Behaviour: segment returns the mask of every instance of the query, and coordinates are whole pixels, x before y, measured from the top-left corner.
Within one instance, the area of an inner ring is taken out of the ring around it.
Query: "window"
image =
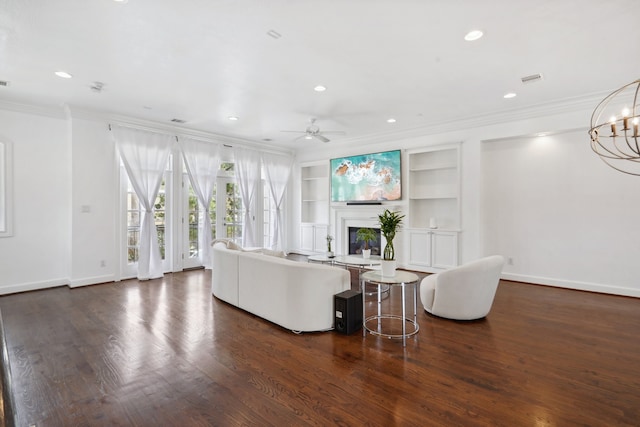
[[[196,268],[202,266],[200,255],[201,250],[200,245],[200,226],[204,221],[205,212],[202,208],[191,183],[185,165],[183,170],[183,185],[184,191],[183,200],[185,200],[182,216],[184,225],[183,228],[183,241],[186,243],[182,246],[181,253],[185,254],[182,261],[182,268]],[[216,239],[216,205],[216,189],[214,186],[212,197],[209,208],[209,213],[211,224],[211,232],[212,239]]]
[[[123,215],[122,219],[124,223],[122,227],[122,246],[124,252],[121,256],[121,278],[136,277],[141,234],[142,207],[123,165],[120,161],[121,179],[121,191]],[[158,243],[164,271],[171,271],[172,246],[171,245],[172,229],[170,221],[171,216],[172,184],[172,167],[173,156],[170,155],[162,182],[154,203],[154,221],[157,231]]]
[[[225,183],[224,202],[224,237],[231,238],[236,243],[241,244],[242,240],[243,222],[244,210],[239,190],[239,186],[233,181],[229,181]]]
[[[191,184],[189,182],[188,189],[188,209],[187,213],[188,233],[188,254],[189,258],[197,257],[199,252],[198,231],[200,216],[199,202]]]
[[[137,262],[139,257],[138,248],[139,248],[140,230],[140,211],[139,200],[132,187],[130,181],[127,180],[128,185],[127,192],[127,261],[129,264]]]
[[[141,216],[141,208],[138,197],[135,192],[129,180],[127,179],[127,261],[129,264],[138,262],[139,255]],[[165,181],[164,178],[154,205],[154,220],[157,231],[158,242],[162,259],[165,259],[166,249],[165,251],[166,243],[166,200]]]
[[[179,271],[183,269],[201,267],[200,253],[199,226],[204,220],[205,211],[200,204],[192,187],[182,158],[174,152],[170,157],[159,192],[154,205],[158,241],[165,271]],[[242,245],[244,219],[244,208],[240,191],[234,176],[234,164],[230,162],[221,163],[209,210],[212,238],[228,238]],[[121,248],[122,278],[132,277],[137,274],[141,229],[142,207],[130,183],[123,165],[121,165],[121,208],[123,225],[121,227]],[[268,187],[264,181],[263,186],[258,189],[263,194],[257,194],[257,217],[258,227],[257,232],[264,240],[258,244],[268,245],[271,241],[274,232],[271,220],[275,214],[275,206],[270,196]],[[173,170],[182,171],[174,176]]]

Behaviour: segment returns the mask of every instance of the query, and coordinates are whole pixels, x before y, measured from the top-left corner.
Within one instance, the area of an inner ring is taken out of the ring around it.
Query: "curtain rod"
[[[179,134],[175,132],[162,131],[151,127],[133,124],[121,124],[115,123],[114,125],[156,133],[166,134],[164,135],[174,136],[178,141],[178,138],[188,138],[204,142],[219,144],[224,147],[229,148],[234,148],[235,146],[218,140],[202,137],[189,135]],[[262,152],[283,155],[288,155],[292,157],[295,157],[294,153],[284,151],[280,151],[262,148],[258,148],[250,146],[245,146],[239,145],[243,148],[247,148]],[[109,131],[112,131],[112,124],[108,123]]]

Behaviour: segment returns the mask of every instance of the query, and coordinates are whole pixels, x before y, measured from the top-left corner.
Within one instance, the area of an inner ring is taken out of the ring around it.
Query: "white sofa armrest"
[[[213,245],[212,256],[212,286],[211,290],[213,295],[220,299],[236,306],[238,305],[238,268],[239,250],[228,249],[224,242],[217,242]]]

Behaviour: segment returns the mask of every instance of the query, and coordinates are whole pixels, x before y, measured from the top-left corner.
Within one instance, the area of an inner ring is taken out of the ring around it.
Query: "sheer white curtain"
[[[271,218],[271,225],[274,231],[270,245],[270,248],[276,250],[283,250],[285,239],[284,217],[283,206],[284,198],[294,159],[290,156],[286,156],[267,153],[264,153],[262,158],[263,162],[263,166],[270,192],[271,197],[274,203],[276,211],[276,216]]]
[[[219,146],[213,143],[195,140],[188,138],[180,138],[179,142],[190,180],[192,186],[203,212],[203,221],[199,221],[198,226],[198,243],[199,247],[198,256],[201,263],[207,269],[211,269],[210,248],[212,237],[212,227],[209,209],[219,167]]]
[[[145,131],[121,126],[111,126],[116,145],[132,185],[142,207],[138,267],[138,278],[142,280],[157,278],[163,276],[162,260],[159,249],[157,233],[154,218],[154,205],[174,140],[173,136]]]
[[[260,183],[260,152],[250,149],[238,147],[234,148],[235,168],[243,204],[245,210],[243,222],[243,240],[242,245],[246,247],[251,246],[257,246],[256,215],[256,194],[258,186]]]

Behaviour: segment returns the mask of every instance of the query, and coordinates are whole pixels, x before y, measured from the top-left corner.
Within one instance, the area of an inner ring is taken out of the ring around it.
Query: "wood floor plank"
[[[176,426],[244,425],[499,426],[532,425],[556,426],[573,425],[637,426],[640,418],[640,300],[636,299],[501,281],[490,316],[480,321],[456,322],[418,312],[419,331],[403,348],[400,341],[356,333],[348,336],[332,332],[295,334],[210,296],[210,271],[194,270],[143,282],[133,280],[74,289],[58,288],[0,297],[5,333],[11,363],[18,425],[61,426],[71,425]],[[399,294],[395,288],[383,304],[386,311],[399,309]],[[375,310],[375,303],[367,303],[369,310]]]

